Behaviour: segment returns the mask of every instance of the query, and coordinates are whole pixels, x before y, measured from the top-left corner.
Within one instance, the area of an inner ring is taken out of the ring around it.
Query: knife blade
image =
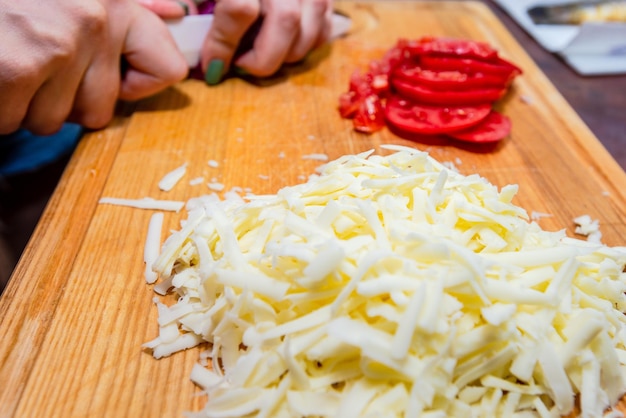
[[[184,56],[190,69],[194,68],[199,64],[200,58],[200,52],[205,38],[209,31],[213,21],[213,14],[205,14],[201,15],[192,15],[179,19],[165,22],[177,46]],[[331,40],[344,35],[348,32],[351,26],[351,19],[341,13],[335,12],[332,16]]]
[[[579,25],[586,22],[626,22],[626,0],[598,0],[594,1],[586,0],[567,3],[561,3],[550,5],[537,5],[528,9],[528,14],[532,21],[536,24],[573,25]]]

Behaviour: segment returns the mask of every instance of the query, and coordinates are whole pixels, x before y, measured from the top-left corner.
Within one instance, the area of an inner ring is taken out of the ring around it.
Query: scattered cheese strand
[[[185,206],[185,202],[169,200],[158,200],[153,198],[147,197],[140,199],[132,199],[109,197],[102,197],[99,201],[100,204],[108,204],[120,206],[125,206],[142,209],[146,209],[170,211],[178,212]]]
[[[329,159],[327,154],[319,153],[313,153],[315,154],[311,154],[303,155],[301,158],[305,160],[309,160],[326,161]]]
[[[169,191],[185,176],[186,172],[187,163],[184,164],[168,173],[159,181],[158,186],[162,191]]]
[[[153,213],[150,219],[146,241],[144,248],[144,260],[145,266],[144,275],[147,283],[150,284],[154,283],[159,278],[156,272],[152,270],[152,266],[158,257],[159,253],[159,246],[164,218],[164,214],[161,212]]]
[[[208,403],[198,417],[419,417],[556,416],[571,413],[578,395],[583,418],[599,416],[626,391],[625,275],[626,251],[565,237],[563,232],[547,232],[528,220],[525,211],[511,203],[518,187],[497,188],[477,175],[463,176],[415,149],[386,145],[395,153],[382,157],[369,152],[332,161],[306,183],[280,190],[276,195],[254,196],[249,200],[206,197],[189,201],[189,218],[166,241],[153,268],[160,274],[159,292],[173,288],[178,301],[170,307],[158,301],[160,335],[147,345],[158,358],[206,341],[215,368],[195,367],[191,378],[208,393]]]
[[[589,215],[582,215],[574,218],[575,225],[576,223],[575,233],[581,235],[586,236],[588,241],[596,243],[601,243],[602,234],[599,228],[599,220],[592,220]]]

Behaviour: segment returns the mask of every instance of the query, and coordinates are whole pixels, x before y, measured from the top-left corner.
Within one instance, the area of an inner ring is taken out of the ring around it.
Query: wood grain
[[[74,156],[0,302],[0,417],[181,417],[184,411],[199,409],[204,401],[188,377],[199,355],[198,348],[157,361],[140,346],[157,335],[154,294],[143,278],[143,246],[151,211],[97,204],[100,197],[186,199],[210,192],[205,184],[213,179],[227,187],[249,188],[253,193],[274,193],[281,187],[302,182],[320,163],[302,157],[319,152],[333,158],[374,148],[385,143],[403,144],[427,150],[438,160],[454,162],[463,174],[479,173],[499,186],[516,182],[521,187],[516,203],[528,210],[553,214],[539,223],[548,230],[566,229],[573,235],[573,218],[586,213],[599,220],[606,244],[623,246],[626,235],[626,175],[519,45],[483,4],[468,2],[338,2],[338,6],[355,19],[351,34],[311,54],[304,63],[284,68],[276,77],[265,81],[230,79],[213,88],[190,79],[159,95],[139,103],[130,115],[120,115],[109,129],[87,135]],[[350,121],[340,119],[336,111],[337,96],[345,90],[350,73],[379,56],[400,37],[413,38],[428,34],[486,40],[523,68],[525,73],[498,107],[513,120],[513,135],[499,146],[486,152],[453,144],[419,144],[400,139],[386,130],[370,136],[354,133]],[[161,176],[187,162],[188,176],[170,192],[159,191],[157,184]],[[167,213],[165,231],[177,228],[185,213]],[[205,182],[192,187],[189,180],[202,175]],[[219,161],[219,167],[209,167],[207,160]]]

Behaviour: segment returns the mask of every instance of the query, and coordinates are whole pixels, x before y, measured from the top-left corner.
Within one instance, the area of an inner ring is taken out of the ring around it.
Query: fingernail
[[[189,5],[182,1],[177,1],[177,2],[183,10],[185,16],[188,16],[190,12],[189,7]]]
[[[224,61],[217,59],[215,59],[210,61],[207,69],[205,73],[205,82],[209,85],[213,85],[218,84],[221,80],[224,67]]]

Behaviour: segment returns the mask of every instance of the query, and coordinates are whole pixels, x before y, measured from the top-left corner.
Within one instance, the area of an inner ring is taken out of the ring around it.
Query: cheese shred
[[[564,232],[547,232],[529,219],[525,211],[511,202],[518,186],[496,187],[478,175],[462,175],[413,148],[385,146],[391,153],[383,157],[371,151],[330,161],[305,183],[282,189],[274,195],[222,200],[213,195],[194,199],[188,204],[189,218],[166,240],[153,267],[159,275],[158,291],[174,293],[177,301],[170,306],[158,301],[160,336],[145,345],[159,358],[201,343],[207,343],[208,365],[195,367],[191,378],[208,394],[208,401],[197,417],[426,417],[557,416],[570,414],[579,406],[582,417],[599,417],[626,392],[626,273],[626,250],[566,237]]]

